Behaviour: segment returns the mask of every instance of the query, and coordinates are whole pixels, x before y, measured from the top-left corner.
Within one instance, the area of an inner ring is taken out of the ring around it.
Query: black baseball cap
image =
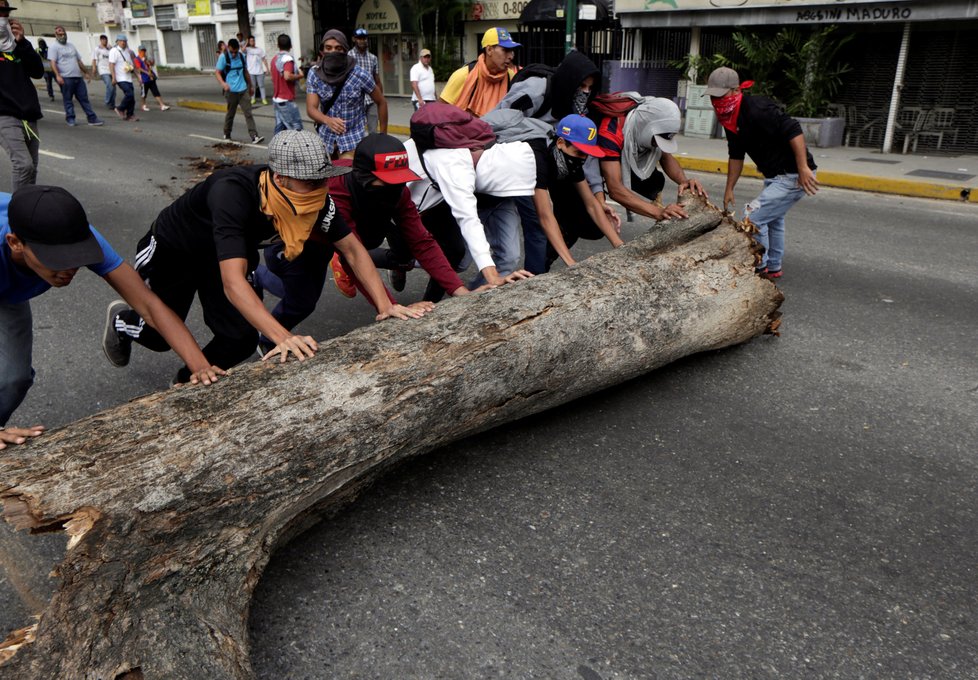
[[[104,260],[104,254],[90,227],[84,209],[78,200],[63,188],[54,186],[26,185],[14,192],[8,206],[8,220],[12,233],[27,245],[42,264],[52,270],[59,271],[97,264]]]
[[[17,7],[7,5],[7,0],[0,0],[0,11],[12,11],[17,9]]]
[[[354,169],[371,174],[387,184],[402,184],[421,179],[409,166],[409,156],[402,142],[390,135],[379,133],[373,133],[366,137],[357,145],[353,162]]]

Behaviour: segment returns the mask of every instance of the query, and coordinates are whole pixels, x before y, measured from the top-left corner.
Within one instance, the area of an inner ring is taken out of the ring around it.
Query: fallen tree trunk
[[[179,388],[152,395],[76,422],[29,445],[7,448],[0,458],[0,499],[7,522],[32,532],[65,530],[70,538],[66,556],[56,570],[59,585],[36,626],[20,631],[0,647],[2,677],[168,678],[248,678],[247,619],[250,596],[276,545],[325,511],[348,500],[391,463],[630,379],[688,354],[741,343],[775,327],[782,296],[773,284],[754,275],[755,252],[750,237],[710,205],[687,197],[690,219],[661,224],[621,249],[597,255],[570,270],[470,297],[448,300],[421,321],[377,323],[322,344],[314,361],[249,365],[212,388]]]

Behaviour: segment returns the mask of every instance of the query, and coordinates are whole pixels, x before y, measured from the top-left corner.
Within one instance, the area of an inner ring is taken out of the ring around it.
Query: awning
[[[565,0],[531,0],[520,16],[520,24],[555,24],[563,25],[566,20],[562,13],[566,4]],[[611,6],[612,0],[591,0],[591,1],[578,4],[578,21],[585,21],[608,22],[611,17]]]

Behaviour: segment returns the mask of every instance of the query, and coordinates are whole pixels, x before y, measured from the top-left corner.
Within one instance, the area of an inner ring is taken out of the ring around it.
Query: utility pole
[[[577,0],[566,0],[565,9],[566,32],[565,37],[565,54],[570,52],[575,49],[577,14]]]

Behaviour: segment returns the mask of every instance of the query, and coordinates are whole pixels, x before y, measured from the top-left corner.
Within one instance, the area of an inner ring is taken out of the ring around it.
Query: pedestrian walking
[[[35,183],[39,157],[38,121],[42,116],[36,88],[31,79],[41,78],[44,70],[41,57],[25,36],[23,26],[16,20],[9,17],[10,12],[16,9],[9,6],[8,0],[0,0],[0,68],[0,145],[10,158],[12,167],[12,192],[22,186]]]
[[[264,49],[256,45],[256,41],[254,35],[249,35],[247,42],[247,46],[245,50],[248,71],[254,86],[254,91],[250,102],[252,105],[256,104],[256,98],[260,99],[262,105],[268,105],[267,94],[264,81],[265,79],[265,74],[268,70],[268,64]]]
[[[39,38],[37,52],[41,56],[44,69],[44,79],[48,96],[50,101],[54,102],[54,93],[53,88],[54,76],[51,65],[51,62],[48,56],[48,46],[46,42],[43,38]]]
[[[310,70],[307,80],[306,110],[309,117],[318,124],[318,132],[330,156],[352,157],[356,146],[366,134],[366,118],[365,95],[369,95],[378,108],[380,132],[386,133],[388,121],[388,106],[381,89],[370,74],[358,66],[354,57],[349,54],[349,43],[341,31],[335,29],[325,32],[321,45],[321,58],[316,67]]]
[[[278,54],[272,59],[271,70],[271,78],[273,85],[273,104],[275,115],[275,127],[273,135],[286,129],[299,130],[303,129],[303,125],[298,107],[295,102],[295,94],[296,82],[302,78],[302,74],[297,67],[296,62],[291,53],[292,43],[290,36],[281,33],[277,38]]]
[[[376,55],[369,51],[369,43],[368,32],[364,27],[359,27],[354,32],[354,46],[350,53],[356,61],[357,65],[371,76],[383,97],[383,85],[379,71],[379,61]],[[366,119],[366,134],[381,132],[378,128],[379,120],[378,108],[370,95],[365,95],[364,100]]]
[[[135,96],[133,83],[134,61],[135,56],[128,47],[128,40],[126,34],[117,34],[116,39],[116,45],[110,50],[109,62],[112,67],[112,84],[119,87],[124,95],[115,110],[120,118],[127,121],[135,121],[139,119],[134,115],[135,107]]]
[[[414,111],[428,103],[436,101],[436,92],[434,72],[431,66],[432,54],[430,50],[425,48],[419,52],[419,61],[411,67],[409,75],[412,91],[412,103]]]
[[[112,66],[109,61],[110,49],[108,46],[108,37],[104,34],[99,36],[99,45],[94,49],[93,54],[92,69],[93,73],[97,73],[104,84],[105,88],[104,105],[110,109],[115,109],[115,99],[116,89],[112,82]]]
[[[144,112],[150,110],[146,103],[147,95],[152,93],[159,106],[161,111],[166,111],[170,109],[170,106],[166,105],[161,95],[157,84],[158,76],[154,60],[147,56],[147,51],[146,47],[141,45],[138,49],[138,53],[134,60],[134,66],[140,75],[141,83],[141,107]]]
[[[719,121],[726,130],[729,160],[724,198],[724,209],[734,204],[734,189],[743,169],[745,155],[749,154],[764,178],[764,186],[760,194],[745,206],[744,216],[758,229],[753,238],[765,249],[756,271],[767,279],[781,278],[784,251],[785,215],[792,206],[805,195],[814,195],[818,189],[815,162],[805,143],[801,125],[768,97],[745,95],[744,91],[750,84],[741,84],[737,71],[722,66],[710,73],[706,94],[710,96]]]
[[[215,76],[222,87],[227,103],[227,110],[224,121],[223,134],[224,141],[231,141],[234,118],[237,108],[241,106],[252,143],[257,144],[265,140],[259,135],[252,112],[250,97],[254,91],[254,87],[247,70],[245,57],[240,52],[240,46],[239,41],[233,38],[228,41],[226,52],[219,57],[216,65]]]
[[[80,57],[76,47],[68,41],[66,31],[63,26],[55,26],[56,43],[49,48],[49,56],[54,76],[61,89],[67,126],[76,126],[74,101],[77,100],[86,116],[89,126],[102,126],[102,122],[92,108],[89,100],[86,82],[90,81],[91,77]]]

